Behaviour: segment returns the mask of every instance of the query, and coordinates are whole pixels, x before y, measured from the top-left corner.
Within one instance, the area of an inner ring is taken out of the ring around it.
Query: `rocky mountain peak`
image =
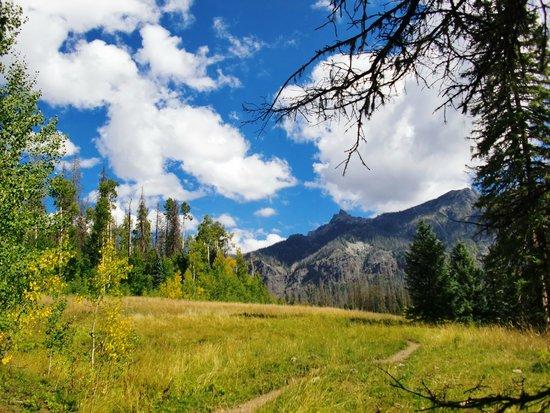
[[[330,223],[333,223],[339,221],[344,221],[353,218],[351,215],[344,210],[342,209],[340,209],[338,213],[333,215],[333,216],[330,221]]]
[[[286,240],[260,250],[247,254],[247,258],[252,262],[272,292],[279,296],[300,291],[304,291],[312,285],[327,285],[370,280],[382,277],[390,282],[403,282],[404,254],[414,234],[419,220],[423,220],[429,224],[446,246],[450,248],[460,241],[468,242],[481,253],[490,245],[491,239],[477,237],[477,227],[464,222],[475,220],[478,215],[474,207],[478,196],[471,188],[451,191],[439,197],[403,211],[385,213],[373,218],[353,217],[342,209],[331,218],[330,222],[304,235],[292,235]]]

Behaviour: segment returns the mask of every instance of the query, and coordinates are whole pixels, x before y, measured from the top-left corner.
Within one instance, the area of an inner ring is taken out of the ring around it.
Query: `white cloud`
[[[140,30],[142,41],[142,47],[138,52],[137,59],[140,63],[148,64],[153,75],[164,80],[172,80],[186,85],[199,91],[211,90],[223,84],[232,84],[223,77],[220,83],[208,76],[207,71],[208,66],[217,62],[221,59],[215,56],[208,57],[209,50],[207,46],[200,47],[197,54],[190,53],[180,47],[181,39],[170,35],[169,31],[158,25],[147,25]]]
[[[240,58],[245,58],[250,57],[256,53],[264,47],[264,43],[255,36],[246,36],[239,38],[229,32],[228,27],[222,17],[216,17],[212,23],[218,37],[227,40],[230,45],[229,49],[230,54]]]
[[[180,200],[193,200],[212,190],[229,198],[240,200],[256,200],[272,196],[278,191],[296,183],[288,165],[284,160],[250,152],[249,143],[238,129],[228,124],[210,107],[193,106],[157,79],[162,78],[177,80],[197,90],[204,90],[224,84],[239,86],[239,80],[220,71],[215,81],[205,73],[213,58],[204,47],[194,55],[180,47],[180,40],[158,24],[162,11],[185,12],[192,3],[187,1],[170,1],[161,7],[152,0],[84,0],[77,2],[30,0],[20,0],[28,20],[22,31],[18,47],[27,61],[30,70],[39,72],[38,85],[46,102],[56,105],[69,105],[83,109],[103,107],[107,109],[107,120],[99,130],[96,144],[102,155],[107,157],[117,177],[123,181],[119,190],[128,194],[138,194],[142,187],[147,196],[170,197]],[[124,45],[108,43],[100,39],[88,41],[83,35],[93,28],[115,33],[120,31],[132,33],[141,28],[143,47],[136,55]],[[167,169],[173,165],[197,179],[199,188],[185,188],[177,175]],[[151,71],[144,74],[138,68],[137,60],[149,63]]]
[[[267,208],[258,209],[260,210],[255,211],[254,215],[261,217],[271,217],[277,214],[277,211],[274,209],[270,207],[265,207]]]
[[[64,157],[68,157],[72,156],[76,154],[80,151],[80,148],[71,141],[66,135],[62,134],[62,152]]]
[[[270,233],[266,234],[261,231],[251,231],[236,228],[232,230],[233,236],[232,240],[235,245],[235,250],[240,249],[244,254],[258,249],[265,248],[274,244],[286,240],[277,233]]]
[[[91,158],[85,158],[79,159],[79,167],[82,169],[89,169],[94,167],[101,163],[101,159],[97,157],[93,157]],[[64,160],[60,161],[57,165],[57,169],[64,169],[69,170],[71,169],[73,164],[73,160],[71,159],[69,160]]]
[[[354,144],[356,129],[348,124],[336,121],[309,123],[300,117],[296,122],[287,120],[283,126],[291,138],[300,141],[312,142],[318,148],[317,161],[312,165],[317,178],[309,186],[320,188],[344,208],[359,207],[366,211],[382,212],[400,210],[433,198],[453,189],[463,188],[470,183],[465,165],[470,161],[470,145],[466,139],[471,126],[470,120],[455,111],[448,110],[445,123],[441,111],[434,115],[433,111],[441,101],[434,90],[425,90],[409,78],[394,99],[379,110],[366,124],[365,131],[367,142],[361,148],[361,152],[371,170],[367,170],[357,158],[353,158],[346,173],[343,177],[341,169],[336,167],[347,155],[343,152]],[[311,81],[316,83],[325,81],[329,65],[319,64],[313,71]],[[289,95],[297,93],[298,89],[294,87],[285,92]]]
[[[311,7],[314,9],[318,9],[325,10],[332,12],[333,8],[330,0],[317,0]]]
[[[229,228],[235,228],[237,225],[235,218],[228,214],[225,214],[225,213],[213,218],[216,221],[222,224],[224,227]]]
[[[193,107],[178,101],[170,100],[167,107],[159,108],[152,99],[124,97],[120,103],[112,104],[109,110],[110,121],[101,129],[99,143],[102,153],[109,157],[112,166],[119,177],[139,182],[161,196],[160,189],[166,186],[174,188],[169,194],[167,189],[163,194],[178,199],[192,199],[190,194],[177,185],[178,180],[176,176],[165,171],[165,165],[167,160],[179,163],[182,170],[197,178],[202,184],[213,188],[219,193],[229,198],[240,200],[256,200],[271,196],[281,189],[294,185],[295,181],[286,162],[277,158],[265,159],[257,154],[249,154],[249,144],[236,128],[224,123],[218,114],[208,107]]]
[[[162,9],[163,12],[170,13],[179,13],[183,20],[183,25],[186,26],[190,24],[194,21],[194,16],[190,13],[190,9],[193,3],[193,0],[167,0],[165,4]]]

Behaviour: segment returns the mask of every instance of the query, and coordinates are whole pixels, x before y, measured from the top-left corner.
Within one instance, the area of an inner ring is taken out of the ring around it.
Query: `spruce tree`
[[[449,269],[450,277],[454,284],[452,302],[452,315],[454,320],[465,322],[482,319],[486,311],[486,298],[484,294],[483,272],[477,264],[464,243],[458,243],[451,251]]]
[[[144,256],[148,253],[151,247],[151,224],[148,218],[149,211],[146,205],[145,200],[143,193],[141,195],[137,213],[137,218],[136,227],[134,231],[134,251]]]
[[[405,270],[407,284],[412,303],[408,310],[408,315],[413,318],[431,322],[441,321],[450,317],[450,299],[452,287],[450,283],[446,262],[445,248],[427,224],[421,221],[417,226],[417,230],[409,249],[406,254],[406,261]]]
[[[190,206],[187,202],[183,201],[181,205],[182,223],[182,239],[184,244],[185,242],[186,234],[185,221],[191,221],[193,220],[193,216],[191,214],[191,210]]]
[[[113,226],[111,210],[117,195],[116,190],[117,183],[113,180],[106,178],[103,173],[99,183],[98,194],[98,198],[93,213],[93,224],[87,247],[88,258],[93,268],[99,263],[101,256],[101,250],[107,239],[111,238]]]
[[[165,201],[165,215],[166,227],[165,232],[166,236],[165,241],[165,253],[167,257],[171,258],[182,251],[182,239],[179,216],[179,207],[178,202],[170,198]]]

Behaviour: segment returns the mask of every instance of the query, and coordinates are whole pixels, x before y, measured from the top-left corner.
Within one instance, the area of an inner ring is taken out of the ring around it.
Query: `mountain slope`
[[[260,273],[271,292],[280,297],[298,294],[312,286],[327,285],[344,285],[363,281],[367,282],[383,279],[391,283],[403,284],[404,254],[414,234],[418,220],[424,220],[430,224],[440,239],[450,248],[461,239],[481,253],[485,252],[490,240],[486,237],[476,237],[477,226],[464,222],[475,220],[476,213],[474,205],[478,195],[470,189],[449,191],[440,197],[404,211],[382,214],[374,218],[363,218],[351,216],[342,210],[327,223],[305,235],[292,235],[286,240],[247,255],[256,272]]]

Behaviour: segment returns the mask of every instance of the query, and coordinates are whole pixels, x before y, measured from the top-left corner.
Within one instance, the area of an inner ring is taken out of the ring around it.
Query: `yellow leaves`
[[[73,252],[62,248],[53,248],[45,250],[35,261],[28,264],[28,271],[30,280],[24,295],[24,300],[33,303],[37,303],[43,295],[57,295],[61,293],[66,286],[60,275],[67,264],[74,254]]]
[[[94,283],[97,289],[103,293],[105,293],[114,288],[117,288],[122,280],[126,279],[128,274],[132,267],[125,257],[119,257],[116,252],[115,246],[113,241],[109,239],[105,244],[101,252],[101,259],[97,267]]]
[[[159,287],[159,293],[161,297],[169,298],[174,299],[179,299],[183,297],[182,278],[180,272],[176,272],[173,276],[165,280]]]
[[[130,319],[122,314],[121,304],[120,301],[112,301],[104,309],[104,323],[102,345],[103,354],[111,360],[118,360],[125,356],[131,348],[132,340],[132,328]]]
[[[13,357],[11,354],[7,354],[2,357],[1,362],[2,365],[6,365],[9,364]]]

